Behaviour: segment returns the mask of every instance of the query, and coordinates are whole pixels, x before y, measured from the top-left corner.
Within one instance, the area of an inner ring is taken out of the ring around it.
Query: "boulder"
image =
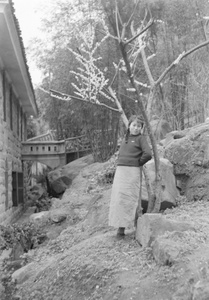
[[[156,119],[152,119],[150,123],[151,127],[157,141],[164,139],[167,133],[171,132],[171,128],[169,124],[166,120],[162,119],[154,118]]]
[[[183,131],[177,132],[177,131],[169,133],[166,137],[164,145],[164,158],[166,158],[173,164],[174,168],[174,174],[179,182],[178,185],[181,190],[181,194],[186,196],[189,201],[196,200],[208,200],[209,188],[208,181],[209,183],[209,128],[208,123],[204,123]]]
[[[66,189],[70,187],[71,184],[73,179],[78,175],[83,168],[93,163],[93,157],[92,155],[88,155],[81,158],[77,159],[62,167],[52,171],[48,173],[47,179],[48,189],[50,194],[54,197],[59,197],[60,194],[63,194]]]
[[[34,272],[34,268],[35,264],[32,262],[17,270],[12,274],[12,281],[18,284],[20,284],[24,282],[30,278]]]
[[[32,214],[31,216],[30,214],[29,221],[38,225],[42,225],[46,223],[49,219],[50,215],[49,211],[43,211],[41,212]]]
[[[52,222],[56,223],[60,223],[64,221],[67,217],[67,213],[63,210],[54,210],[50,211],[50,218]]]
[[[181,231],[179,232],[185,231],[190,229],[194,230],[193,225],[185,222],[172,221],[165,218],[167,217],[162,216],[162,214],[149,214],[147,213],[138,218],[136,232],[136,239],[142,246],[143,247],[150,247],[153,241],[154,242],[158,236],[162,235],[167,231],[171,232],[174,231]]]
[[[176,199],[179,195],[179,191],[177,187],[176,186],[176,181],[175,177],[173,173],[173,166],[168,159],[162,158],[160,158],[160,171],[162,178],[162,187],[161,210],[165,210],[166,208],[170,208],[176,205]],[[154,159],[153,159],[148,162],[147,162],[145,167],[151,184],[152,186],[154,185],[155,177],[155,164]],[[148,204],[148,197],[146,185],[145,180],[143,180],[142,183],[142,204],[143,212],[147,212],[146,211]]]
[[[65,176],[61,176],[52,182],[51,183],[51,191],[53,195],[58,195],[63,194],[66,189],[71,185],[72,181],[69,177]]]
[[[61,169],[62,175],[68,176],[72,180],[79,174],[81,170],[85,168],[85,167],[94,163],[94,160],[92,155],[88,155],[81,158],[77,159],[62,167],[62,171]]]

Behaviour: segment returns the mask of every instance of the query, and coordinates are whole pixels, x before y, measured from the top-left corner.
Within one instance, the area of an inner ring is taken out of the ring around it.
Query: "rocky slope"
[[[10,299],[35,300],[94,300],[99,299],[108,300],[112,299],[125,300],[201,300],[209,298],[209,273],[208,269],[209,259],[209,222],[208,218],[209,210],[209,202],[204,201],[188,202],[182,196],[181,203],[178,207],[167,210],[162,214],[171,220],[191,222],[196,230],[180,235],[174,235],[166,233],[162,238],[171,244],[179,245],[180,253],[173,264],[161,266],[154,259],[150,248],[143,249],[134,238],[134,227],[128,231],[124,239],[116,239],[115,230],[108,226],[108,210],[111,188],[110,184],[95,184],[95,174],[101,173],[108,165],[99,163],[85,166],[75,178],[70,188],[66,190],[62,198],[53,200],[53,211],[63,211],[67,213],[67,219],[62,223],[54,224],[46,223],[42,229],[48,231],[50,239],[45,242],[35,249],[31,250],[27,253],[27,263],[25,267],[17,270],[14,277],[18,282],[17,287],[16,298]],[[26,221],[23,215],[22,220]]]

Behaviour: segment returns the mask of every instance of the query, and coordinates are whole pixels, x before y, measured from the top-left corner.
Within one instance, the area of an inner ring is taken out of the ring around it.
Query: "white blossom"
[[[106,79],[103,72],[107,71],[106,67],[102,72],[97,66],[97,62],[103,58],[99,57],[93,57],[98,47],[100,47],[103,42],[108,38],[108,33],[100,42],[94,43],[94,31],[89,27],[85,34],[79,33],[82,39],[81,50],[82,54],[78,53],[71,49],[68,50],[74,54],[76,59],[80,62],[81,66],[75,71],[70,72],[75,75],[75,78],[78,84],[72,83],[72,85],[75,89],[75,94],[82,98],[92,102],[99,103],[98,96],[101,95],[107,99],[113,101],[112,99],[105,91],[108,85],[108,79]]]

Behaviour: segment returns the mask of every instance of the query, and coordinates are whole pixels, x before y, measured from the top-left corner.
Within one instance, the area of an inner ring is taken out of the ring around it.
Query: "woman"
[[[141,134],[143,123],[139,116],[133,115],[129,120],[127,132],[121,144],[119,151],[118,161],[113,183],[111,196],[109,216],[109,225],[118,228],[117,235],[121,237],[125,235],[125,228],[128,227],[133,226],[134,222],[136,209],[138,204],[139,193],[140,187],[140,169],[139,167],[143,166],[146,162],[152,158],[151,150],[148,144],[145,136]]]

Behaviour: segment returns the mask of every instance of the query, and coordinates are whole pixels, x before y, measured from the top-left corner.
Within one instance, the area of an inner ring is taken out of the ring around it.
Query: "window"
[[[9,199],[8,194],[8,190],[9,186],[8,181],[8,162],[6,158],[5,165],[5,191],[6,189],[5,198],[6,196],[5,203],[5,210],[9,209],[8,208]]]
[[[20,204],[24,202],[24,191],[23,193],[24,187],[23,187],[24,185],[24,179],[23,174],[22,172],[18,172],[17,174],[18,180],[18,204]]]
[[[20,118],[19,119],[20,111],[20,107],[18,101],[17,103],[17,135],[19,138],[20,135],[19,124],[20,120],[19,122]]]
[[[9,95],[10,109],[10,129],[13,130],[13,93],[11,85],[10,88]]]
[[[20,109],[20,138],[22,142],[23,140],[23,112],[21,107]]]
[[[2,82],[3,90],[3,116],[5,122],[6,120],[6,75],[4,70],[3,73],[3,84]]]
[[[13,206],[18,206],[18,193],[17,178],[17,174],[16,172],[12,172],[12,198]]]
[[[24,198],[23,189],[23,173],[21,172],[12,172],[12,198],[13,206],[15,206],[15,207],[24,202],[23,196]]]
[[[24,122],[23,131],[24,137],[24,141],[27,140],[27,118],[25,114],[23,116],[24,121],[22,122]]]

